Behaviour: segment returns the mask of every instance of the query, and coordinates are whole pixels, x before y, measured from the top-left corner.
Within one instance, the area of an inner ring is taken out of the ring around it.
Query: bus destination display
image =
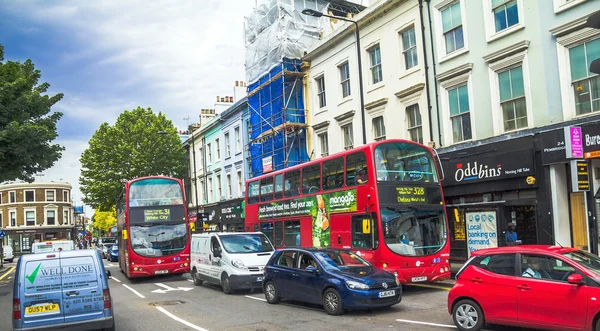
[[[148,209],[144,210],[144,221],[146,222],[161,221],[166,221],[170,220],[170,209],[166,208],[164,209],[152,209],[148,210]]]

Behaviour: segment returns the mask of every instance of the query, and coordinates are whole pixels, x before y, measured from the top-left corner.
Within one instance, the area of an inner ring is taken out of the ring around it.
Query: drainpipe
[[[429,141],[433,142],[433,133],[432,114],[432,110],[430,94],[428,75],[428,68],[429,70],[427,59],[426,43],[425,38],[426,37],[425,32],[425,26],[423,20],[423,0],[419,0],[419,13],[420,15],[421,27],[422,45],[424,57],[425,79],[425,83],[427,98],[428,119],[429,125]]]
[[[436,110],[438,131],[439,137],[438,135],[439,143],[440,147],[442,147],[442,138],[440,117],[439,96],[437,80],[436,66],[435,55],[434,51],[435,51],[433,40],[433,31],[432,33],[433,28],[431,16],[430,5],[430,0],[426,0],[427,5],[429,28],[430,39],[433,70],[434,84],[435,96]]]

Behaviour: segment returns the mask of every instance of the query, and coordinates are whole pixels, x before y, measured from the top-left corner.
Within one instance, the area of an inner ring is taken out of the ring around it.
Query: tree
[[[116,225],[116,212],[114,208],[109,211],[96,211],[93,217],[93,221],[92,225],[94,229],[96,229],[105,233],[109,232],[112,227]]]
[[[85,150],[80,159],[81,167],[80,188],[85,197],[83,201],[99,211],[109,211],[115,204],[117,199],[123,188],[123,181],[145,176],[160,175],[182,178],[186,169],[185,153],[175,127],[162,113],[155,114],[150,108],[146,109],[139,107],[131,111],[124,111],[118,118],[113,127],[104,122],[94,134],[89,142],[89,148]]]
[[[50,85],[46,82],[38,84],[42,73],[35,69],[33,62],[29,59],[22,63],[18,61],[4,61],[2,44],[0,46],[0,182],[18,179],[33,182],[35,174],[50,168],[61,157],[64,147],[57,144],[51,144],[58,136],[56,124],[63,114],[59,112],[51,113],[51,107],[63,98],[62,92],[50,97],[46,93]]]

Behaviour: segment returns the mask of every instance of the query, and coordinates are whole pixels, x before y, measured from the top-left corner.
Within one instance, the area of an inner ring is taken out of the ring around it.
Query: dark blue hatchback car
[[[267,301],[272,304],[278,303],[282,298],[323,305],[327,313],[334,315],[342,314],[345,309],[357,309],[387,307],[400,303],[402,294],[402,289],[394,274],[375,267],[349,250],[327,249],[282,249],[274,253],[264,269],[263,289]]]

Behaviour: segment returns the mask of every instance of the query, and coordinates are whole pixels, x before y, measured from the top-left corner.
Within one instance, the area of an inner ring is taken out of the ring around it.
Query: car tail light
[[[13,299],[13,320],[19,320],[21,319],[20,300],[21,299]]]
[[[112,305],[111,304],[111,300],[110,293],[109,289],[105,289],[103,290],[104,304],[104,309],[110,309]]]

